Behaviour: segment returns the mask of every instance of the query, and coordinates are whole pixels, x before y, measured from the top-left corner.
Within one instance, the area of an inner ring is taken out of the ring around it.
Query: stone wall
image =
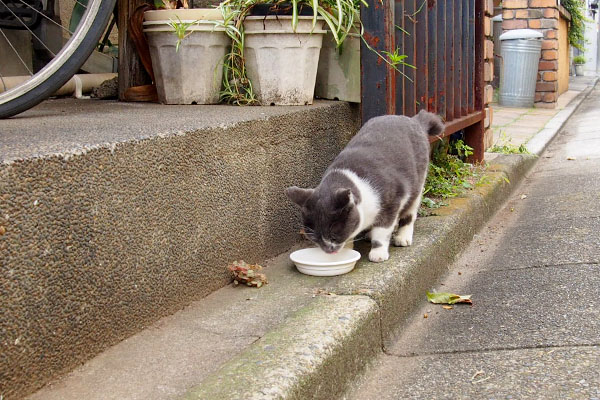
[[[558,4],[558,0],[506,0],[502,2],[503,8],[503,21],[502,25],[503,31],[528,28],[543,32],[542,52],[539,64],[535,101],[536,107],[555,108],[559,93],[559,59],[560,49],[559,32],[561,13],[565,18],[570,19],[568,12]]]

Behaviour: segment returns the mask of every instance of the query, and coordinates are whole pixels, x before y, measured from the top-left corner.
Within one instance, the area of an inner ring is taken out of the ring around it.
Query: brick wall
[[[535,99],[535,107],[554,108],[559,94],[558,76],[559,64],[559,29],[560,7],[557,0],[505,0],[502,2],[503,10],[502,14],[503,18],[502,26],[503,31],[527,28],[537,30],[543,33],[542,51],[539,65]]]

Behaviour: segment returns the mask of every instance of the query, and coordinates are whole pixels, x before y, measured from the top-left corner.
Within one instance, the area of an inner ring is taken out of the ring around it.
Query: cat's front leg
[[[373,262],[381,262],[385,261],[389,259],[389,247],[390,239],[394,229],[394,223],[389,227],[373,227],[370,232],[371,244],[371,249],[369,255],[369,260]]]
[[[399,219],[398,224],[398,229],[393,238],[394,244],[396,246],[401,246],[403,247],[412,245],[414,229],[414,224],[416,219],[419,206],[420,206],[422,193],[420,193],[417,197],[404,213],[404,215]]]
[[[407,216],[399,220],[399,227],[393,238],[395,246],[399,246],[404,247],[412,245],[412,241],[414,229],[415,216]]]

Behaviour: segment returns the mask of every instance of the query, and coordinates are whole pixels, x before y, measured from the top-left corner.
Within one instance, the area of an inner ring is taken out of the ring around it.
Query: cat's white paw
[[[373,249],[369,252],[369,260],[372,262],[376,262],[376,263],[385,261],[389,259],[389,254],[388,250],[382,247],[377,248]]]
[[[407,225],[400,227],[396,234],[394,234],[393,238],[393,242],[395,246],[406,247],[412,245],[413,233],[414,226],[412,223]]]
[[[413,235],[409,236],[405,234],[404,235],[399,233],[393,237],[394,245],[400,247],[404,247],[411,246],[412,244],[412,236]]]

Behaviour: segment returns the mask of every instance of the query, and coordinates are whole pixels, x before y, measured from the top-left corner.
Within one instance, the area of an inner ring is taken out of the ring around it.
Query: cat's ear
[[[337,210],[340,210],[350,206],[354,205],[354,197],[350,189],[337,189],[334,195],[334,205]]]
[[[289,199],[301,207],[303,207],[307,201],[314,192],[314,189],[305,189],[293,186],[286,189],[285,192]]]

